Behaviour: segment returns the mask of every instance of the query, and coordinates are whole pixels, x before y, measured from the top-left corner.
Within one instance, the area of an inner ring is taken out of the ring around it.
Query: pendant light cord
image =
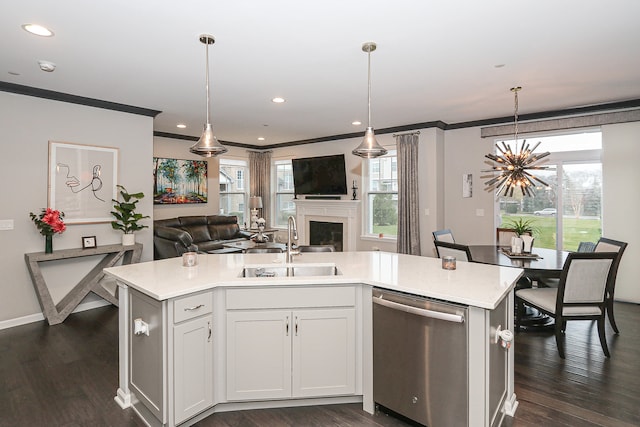
[[[205,44],[206,56],[206,96],[206,122],[208,126],[210,123],[210,114],[209,110],[210,106],[209,85],[209,57],[208,53],[209,45],[208,40],[203,44]]]
[[[514,140],[516,145],[516,149],[517,149],[518,129],[518,91],[522,89],[521,88],[520,86],[511,89],[514,93]]]
[[[371,51],[369,48],[368,55],[368,125],[366,126],[371,127],[371,70],[370,61]]]

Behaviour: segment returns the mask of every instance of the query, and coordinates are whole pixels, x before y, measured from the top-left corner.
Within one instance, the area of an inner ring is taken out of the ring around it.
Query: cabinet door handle
[[[289,336],[289,316],[286,316],[286,336]]]
[[[188,307],[184,308],[184,311],[194,311],[199,309],[205,306],[203,305],[205,304],[199,304],[199,305],[191,307]]]
[[[208,335],[207,342],[211,342],[212,332],[211,323],[209,320],[208,325]]]
[[[296,316],[295,319],[295,335],[298,336],[298,316]]]

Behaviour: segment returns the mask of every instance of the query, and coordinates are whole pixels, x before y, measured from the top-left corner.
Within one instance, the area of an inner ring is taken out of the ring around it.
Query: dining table
[[[567,257],[570,252],[553,249],[533,247],[530,254],[523,254],[511,255],[508,247],[493,245],[470,245],[469,247],[473,262],[488,264],[507,267],[515,267],[524,269],[524,277],[532,282],[547,278],[559,278]]]
[[[472,262],[508,267],[515,267],[524,269],[523,277],[518,282],[515,289],[530,287],[544,286],[544,279],[559,278],[562,272],[565,261],[570,252],[560,250],[534,247],[530,254],[511,254],[508,247],[493,245],[469,245]],[[537,330],[548,327],[554,324],[553,319],[534,309],[527,307],[527,311],[521,318],[521,328],[525,330]]]

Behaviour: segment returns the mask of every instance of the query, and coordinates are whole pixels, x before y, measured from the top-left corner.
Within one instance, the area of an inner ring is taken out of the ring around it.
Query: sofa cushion
[[[209,230],[207,226],[207,220],[205,216],[190,216],[186,217],[179,217],[180,223],[180,228],[189,233],[192,238],[194,243],[198,244],[198,243],[212,240],[212,236],[210,235]]]
[[[230,216],[212,215],[207,217],[207,221],[209,226],[209,230],[212,240],[227,240],[236,238],[239,231],[239,227],[236,216]]]

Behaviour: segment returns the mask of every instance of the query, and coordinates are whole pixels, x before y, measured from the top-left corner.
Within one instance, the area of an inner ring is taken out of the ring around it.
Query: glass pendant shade
[[[210,118],[209,107],[210,103],[209,88],[209,64],[208,47],[215,42],[214,37],[203,33],[199,38],[201,43],[205,44],[206,50],[206,103],[206,123],[202,134],[199,140],[195,144],[190,147],[190,152],[205,157],[213,157],[224,153],[228,151],[228,149],[219,143],[214,134],[212,125],[210,123]]]
[[[375,137],[374,129],[370,126],[366,128],[366,129],[364,138],[360,145],[352,151],[352,154],[364,158],[373,158],[381,156],[386,154],[387,150],[383,147],[379,145]]]

